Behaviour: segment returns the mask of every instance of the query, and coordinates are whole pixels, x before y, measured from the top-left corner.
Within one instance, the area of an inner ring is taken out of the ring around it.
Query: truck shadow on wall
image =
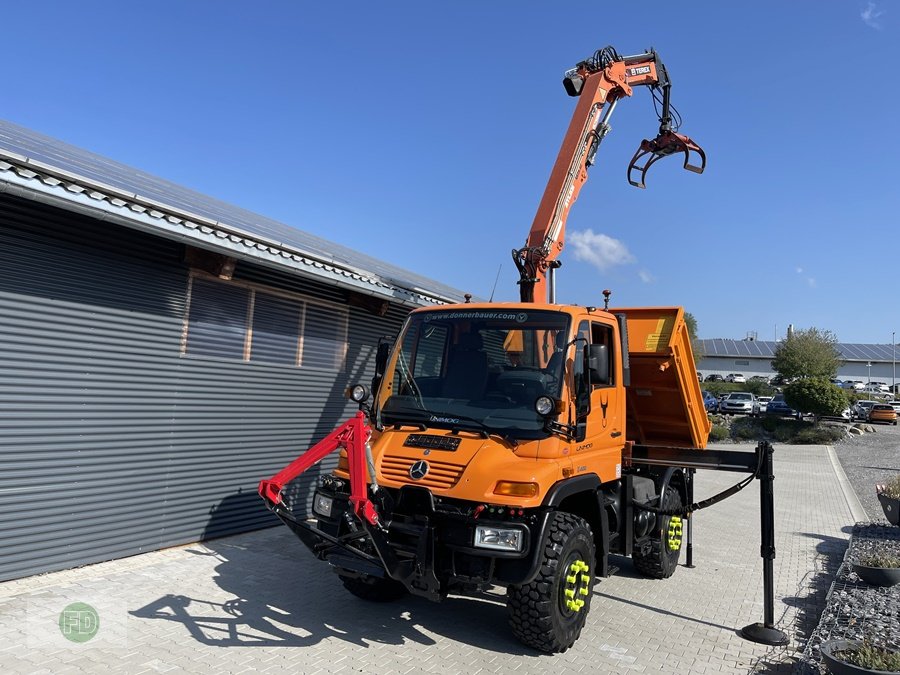
[[[195,555],[215,557],[219,562],[215,569],[215,582],[230,599],[221,601],[222,592],[210,598],[171,593],[129,613],[134,617],[180,623],[194,640],[205,645],[225,647],[292,647],[313,646],[331,637],[362,647],[377,644],[399,645],[414,643],[428,646],[436,643],[429,633],[494,652],[522,655],[538,654],[514,639],[507,626],[504,598],[450,598],[439,605],[411,595],[394,603],[370,603],[357,599],[344,590],[337,576],[300,546],[286,528],[275,528],[241,536],[217,540],[187,550]]]

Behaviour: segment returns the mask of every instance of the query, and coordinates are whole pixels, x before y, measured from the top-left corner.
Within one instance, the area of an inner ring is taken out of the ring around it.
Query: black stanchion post
[[[689,514],[687,518],[687,532],[686,555],[686,562],[685,567],[690,568],[694,568],[693,562],[692,539],[692,532],[693,514]],[[688,504],[694,504],[694,477],[696,470],[692,468],[688,468],[686,472],[686,484],[687,500]]]
[[[774,626],[774,572],[773,563],[775,556],[774,521],[774,490],[773,449],[770,443],[763,441],[757,445],[756,453],[764,453],[760,460],[761,471],[758,477],[760,482],[761,546],[760,552],[763,559],[764,605],[764,622],[751,624],[742,628],[740,632],[743,637],[754,642],[770,645],[785,645],[789,641],[786,634]]]

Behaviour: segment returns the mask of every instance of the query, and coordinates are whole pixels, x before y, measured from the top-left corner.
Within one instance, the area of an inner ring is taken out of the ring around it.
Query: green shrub
[[[878,671],[900,672],[900,652],[890,650],[874,645],[865,639],[862,644],[856,647],[835,652],[835,657],[842,661],[855,665],[861,668]]]
[[[785,387],[784,392],[785,401],[791,408],[818,416],[838,416],[848,405],[848,401],[845,391],[823,378],[802,378]]]
[[[889,552],[876,552],[860,557],[859,564],[863,566],[877,568],[900,568],[900,555]]]
[[[843,428],[838,428],[830,426],[811,426],[807,425],[807,428],[798,430],[788,442],[795,444],[830,444],[842,439],[845,437],[846,433]]]
[[[714,424],[711,428],[709,436],[709,442],[720,442],[725,440],[728,438],[729,434],[728,428],[722,425]]]
[[[731,436],[738,440],[761,440],[763,437],[763,431],[759,422],[755,418],[745,417],[734,419],[731,428]]]
[[[889,480],[884,485],[883,494],[893,499],[900,499],[900,473]]]

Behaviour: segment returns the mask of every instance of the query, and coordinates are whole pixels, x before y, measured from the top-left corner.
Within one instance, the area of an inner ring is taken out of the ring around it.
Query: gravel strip
[[[880,504],[877,499],[874,486],[900,473],[900,426],[884,425],[873,425],[874,432],[852,437],[835,445],[835,451],[851,485],[859,498],[869,518],[874,521],[884,521],[885,517]]]

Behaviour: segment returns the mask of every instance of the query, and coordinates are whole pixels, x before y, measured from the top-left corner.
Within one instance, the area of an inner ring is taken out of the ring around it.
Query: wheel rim
[[[681,516],[670,516],[667,530],[666,541],[668,550],[673,551],[680,550],[682,542],[683,528],[683,522]]]
[[[579,616],[586,603],[586,599],[590,592],[591,572],[588,564],[576,553],[568,560],[561,576],[560,583],[559,605],[563,616],[569,618]]]

